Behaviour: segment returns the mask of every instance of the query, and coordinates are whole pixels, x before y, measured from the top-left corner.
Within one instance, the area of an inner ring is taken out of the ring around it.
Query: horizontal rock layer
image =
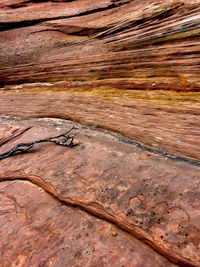
[[[26,118],[41,117],[47,117],[67,119],[75,121],[85,125],[94,126],[115,132],[127,137],[131,141],[150,149],[149,152],[165,153],[178,158],[184,158],[196,162],[200,166],[200,156],[199,152],[200,140],[200,106],[198,100],[199,98],[198,93],[193,95],[183,95],[183,105],[178,105],[181,97],[179,92],[177,96],[168,94],[169,99],[165,100],[163,92],[159,92],[153,103],[152,100],[154,94],[151,90],[145,95],[140,91],[137,95],[132,91],[123,91],[118,94],[114,91],[107,88],[105,90],[93,88],[93,91],[88,89],[80,91],[67,88],[66,83],[45,85],[41,83],[40,86],[36,84],[30,85],[23,85],[12,87],[8,90],[7,86],[1,91],[0,106],[0,113],[9,116],[13,116]],[[139,96],[143,96],[142,100],[138,101]]]
[[[0,48],[1,52],[0,63],[0,80],[2,84],[11,83],[58,80],[63,79],[68,80],[93,81],[98,80],[103,83],[105,79],[111,79],[112,88],[119,87],[123,78],[123,87],[137,89],[157,89],[190,91],[195,90],[199,91],[199,62],[199,13],[200,9],[198,0],[187,1],[181,0],[160,1],[156,0],[137,0],[133,1],[125,0],[114,1],[106,0],[94,1],[90,0],[82,1],[33,1],[13,0],[0,3],[0,35],[1,41]]]
[[[51,260],[55,258],[51,248],[55,242],[55,237],[52,233],[58,234],[61,239],[63,231],[69,232],[67,227],[69,220],[64,221],[66,211],[60,211],[59,205],[54,211],[50,200],[50,206],[43,204],[39,205],[37,201],[46,203],[46,198],[51,199],[46,194],[40,199],[38,189],[29,184],[25,184],[19,181],[25,180],[35,184],[43,189],[60,202],[79,207],[126,230],[131,234],[147,243],[162,254],[177,263],[189,266],[200,266],[199,239],[199,189],[200,175],[199,168],[189,164],[174,162],[161,156],[152,155],[124,142],[119,137],[100,131],[83,128],[76,141],[80,145],[73,148],[60,147],[53,144],[42,144],[32,148],[32,153],[20,154],[0,161],[0,178],[3,196],[2,200],[12,207],[9,220],[2,219],[4,224],[10,224],[10,228],[6,225],[5,228],[11,230],[19,227],[17,222],[23,220],[23,230],[29,236],[42,230],[42,236],[47,236],[48,241],[50,237],[53,243],[44,241],[39,246],[38,242],[32,244],[38,245],[41,255],[47,247]],[[17,144],[31,141],[55,135],[69,128],[73,125],[60,120],[14,120],[1,117],[1,129],[9,129],[7,138],[12,135],[11,140],[0,147],[0,154]],[[20,255],[19,248],[15,250],[17,255],[15,260],[25,261],[29,256],[28,250],[29,244],[24,245]],[[21,210],[12,229],[12,217],[17,213],[12,210],[14,208],[27,209],[26,220]],[[66,237],[61,242],[58,248],[58,257],[63,257],[63,263],[66,259],[59,249],[67,242]],[[81,220],[77,219],[78,213],[71,218],[73,224],[73,218],[78,223],[77,228],[81,229],[85,214]],[[10,238],[16,239],[15,247],[23,240],[14,233]],[[135,260],[136,267],[141,260],[142,252],[138,251],[139,255]],[[154,266],[165,266],[160,257]],[[77,234],[79,230],[71,230],[70,239]],[[23,133],[17,136],[13,136],[18,127]],[[30,192],[38,191],[30,195],[24,195],[25,187]],[[12,204],[15,198],[19,198],[18,206]],[[49,215],[49,222],[45,228],[42,227]],[[5,239],[1,239],[1,245],[6,246]],[[107,228],[105,235],[110,235],[108,223]],[[6,255],[7,261],[14,259],[12,254],[10,258]],[[57,220],[56,212],[62,212]],[[27,231],[27,222],[32,225]],[[96,260],[100,255],[94,253]],[[35,204],[29,199],[34,197]],[[107,244],[113,240],[110,236]],[[89,241],[96,241],[96,236]],[[149,259],[153,256],[148,251]],[[111,258],[106,253],[107,261]],[[6,195],[15,197],[7,199]],[[25,204],[30,202],[30,208]],[[13,184],[10,180],[17,180]],[[35,214],[36,221],[32,221]],[[8,238],[4,232],[3,237]],[[117,258],[117,252],[113,253]],[[52,219],[51,214],[55,214]],[[34,235],[34,240],[38,238]]]
[[[5,0],[0,3],[0,151],[0,155],[20,142],[27,142],[57,134],[73,125],[65,120],[82,123],[77,127],[83,129],[78,137],[80,145],[73,148],[60,147],[53,144],[43,144],[35,146],[26,154],[19,154],[0,161],[0,265],[5,266],[51,266],[73,265],[82,266],[173,266],[177,265],[192,266],[200,266],[199,222],[200,218],[199,193],[200,164],[199,147],[200,143],[199,48],[199,0],[186,1],[131,0],[78,0],[74,1],[56,0],[47,1],[39,0]],[[107,132],[101,129],[112,131],[120,136]]]

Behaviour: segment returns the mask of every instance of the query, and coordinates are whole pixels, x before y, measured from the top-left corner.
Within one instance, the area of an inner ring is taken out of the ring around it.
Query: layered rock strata
[[[80,123],[84,125],[94,126],[115,132],[130,139],[130,141],[149,149],[149,152],[161,153],[180,159],[190,160],[199,165],[200,161],[199,147],[200,145],[200,106],[199,97],[196,93],[191,99],[186,94],[186,105],[178,106],[179,98],[174,101],[168,100],[167,104],[162,104],[162,94],[154,104],[150,97],[154,94],[150,91],[142,101],[137,100],[138,96],[134,99],[123,97],[127,92],[123,92],[120,96],[115,97],[115,92],[111,90],[111,96],[107,98],[107,90],[105,90],[105,96],[100,92],[92,94],[86,90],[82,92],[71,90],[64,85],[60,88],[56,88],[53,84],[49,87],[41,84],[41,87],[36,90],[29,88],[25,85],[17,89],[8,91],[6,87],[1,93],[0,104],[0,113],[9,116],[14,116],[28,118],[39,117],[47,117],[69,119]],[[32,85],[34,88],[38,85]],[[24,92],[23,88],[27,89]]]
[[[8,83],[58,80],[63,79],[70,81],[75,80],[85,81],[94,80],[100,80],[103,84],[105,79],[111,79],[112,87],[119,87],[122,79],[125,87],[139,89],[192,90],[199,90],[199,1],[170,0],[166,1],[151,0],[119,1],[102,0],[96,1],[89,0],[65,1],[13,1],[1,2],[0,11],[0,36],[1,42],[0,47],[1,51],[0,66],[0,80],[2,84]]]
[[[38,144],[25,154],[20,154],[0,160],[0,265],[5,266],[61,266],[177,266],[200,266],[200,232],[199,225],[200,215],[199,198],[200,164],[199,147],[200,143],[199,48],[199,21],[200,1],[170,0],[166,1],[152,0],[77,0],[73,1],[57,0],[46,1],[40,0],[4,0],[0,5],[0,154],[18,144],[59,134],[74,125],[83,130],[77,137],[80,146],[68,148],[49,143]]]

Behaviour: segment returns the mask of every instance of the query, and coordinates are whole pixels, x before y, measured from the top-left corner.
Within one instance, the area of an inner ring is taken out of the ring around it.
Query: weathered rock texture
[[[8,181],[0,183],[0,242],[1,256],[0,258],[1,266],[60,266],[94,266],[98,267],[105,266],[153,266],[168,266],[172,267],[176,265],[171,263],[167,259],[157,254],[150,248],[121,230],[117,227],[105,221],[96,218],[86,213],[75,208],[68,207],[48,194],[41,188],[27,181]]]
[[[200,105],[197,103],[195,107],[191,107],[191,103],[187,106],[177,106],[169,102],[167,106],[156,103],[143,102],[129,99],[123,99],[123,97],[111,98],[100,97],[86,93],[75,93],[64,87],[65,92],[56,92],[55,87],[50,91],[45,93],[45,86],[41,86],[42,93],[31,93],[30,89],[26,90],[26,93],[22,93],[12,90],[8,93],[7,88],[5,93],[1,92],[0,105],[0,113],[5,115],[29,118],[30,117],[48,117],[68,119],[78,122],[85,125],[96,126],[119,133],[133,141],[144,145],[158,153],[166,153],[177,157],[197,161],[200,166],[200,156],[199,152],[200,140]],[[21,85],[19,91],[24,87]]]
[[[53,233],[60,233],[59,238],[58,259],[63,256],[59,249],[67,243],[66,237],[62,240],[63,232],[74,232],[68,228],[67,210],[60,211],[60,204],[56,205],[54,200],[43,193],[42,199],[36,194],[41,194],[40,190],[28,183],[24,184],[20,180],[25,180],[42,188],[61,203],[79,207],[126,230],[132,235],[140,239],[151,246],[159,252],[175,262],[189,266],[200,266],[199,227],[199,194],[200,176],[199,167],[184,163],[178,163],[161,156],[151,155],[147,152],[140,150],[136,146],[128,144],[116,136],[110,135],[104,132],[84,128],[78,137],[80,145],[71,149],[50,144],[43,144],[33,148],[32,153],[20,154],[0,161],[0,182],[7,181],[6,183],[1,183],[2,193],[4,197],[2,201],[12,202],[11,206],[21,209],[28,209],[27,213],[23,211],[17,213],[17,219],[12,219],[16,212],[12,211],[9,219],[2,218],[5,228],[12,232],[11,239],[16,248],[17,260],[26,261],[29,256],[29,243],[24,244],[24,252],[20,254],[18,244],[24,240],[28,240],[33,233],[27,225],[31,225],[37,233],[42,231],[42,236],[47,237],[41,244],[33,243],[33,247],[37,245],[42,256],[47,245],[50,260],[55,260],[51,248],[57,241]],[[54,135],[61,131],[65,131],[71,125],[63,121],[51,120],[39,120],[19,121],[1,118],[2,129],[9,128],[7,138],[15,133],[18,127],[23,131],[22,135],[13,138],[1,147],[0,152],[4,152],[18,143],[22,143]],[[120,253],[127,266],[149,264],[154,255],[149,249],[147,263],[143,263],[141,258],[147,247],[138,247],[137,256],[129,257],[123,254],[123,247]],[[71,220],[77,223],[78,232],[70,233],[70,239],[77,235],[88,216],[84,215],[80,221],[76,216],[81,216],[78,212]],[[103,223],[105,227],[105,246],[111,246],[112,238],[109,230],[110,224]],[[23,221],[24,226],[18,236],[13,228],[14,222],[14,229],[19,227],[18,220]],[[162,266],[167,263],[159,257],[154,266]],[[93,242],[100,236],[95,231],[97,235],[89,241],[92,246],[100,246]],[[11,252],[7,257],[7,261],[15,260]],[[101,251],[95,255],[94,260],[103,255]],[[1,239],[1,244],[5,250],[7,243]],[[1,234],[7,239],[7,230]],[[48,222],[48,215],[50,221],[45,228],[41,227]],[[121,238],[128,238],[120,231]],[[45,245],[52,237],[52,243]],[[112,260],[106,253],[107,261]],[[29,193],[24,195],[25,187]],[[97,222],[96,230],[101,228]],[[35,204],[29,199],[33,197]],[[116,258],[117,266],[120,261]],[[10,180],[17,180],[13,184]],[[61,215],[56,215],[59,211]],[[21,233],[27,237],[22,237]],[[64,256],[63,261],[67,260]],[[115,257],[117,257],[117,248]]]
[[[101,0],[95,1],[91,0],[63,1],[14,1],[1,1],[0,8],[0,37],[1,41],[0,78],[0,83],[17,83],[27,81],[58,80],[62,79],[69,80],[79,80],[83,81],[98,80],[103,84],[110,82],[116,88],[123,86],[127,88],[144,89],[199,90],[200,86],[199,79],[199,52],[199,0],[170,0],[166,1],[152,0],[137,0],[133,1],[127,0]]]
[[[84,129],[79,136],[80,145],[72,149],[44,143],[36,146],[26,154],[20,154],[0,161],[0,266],[119,266],[173,266],[177,264],[187,266],[200,266],[200,231],[199,227],[200,215],[200,156],[199,152],[200,140],[200,67],[200,47],[199,43],[200,21],[200,0],[170,0],[166,1],[152,0],[98,0],[79,0],[75,1],[55,0],[48,1],[38,0],[4,0],[0,5],[0,155],[17,144],[51,136],[64,131],[72,125],[68,120],[81,124],[77,127]],[[101,129],[114,132],[121,135],[117,136]]]

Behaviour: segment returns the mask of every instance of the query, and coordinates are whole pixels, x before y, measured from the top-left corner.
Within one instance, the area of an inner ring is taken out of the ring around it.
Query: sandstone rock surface
[[[51,196],[41,188],[28,181],[8,181],[0,183],[0,232],[1,266],[99,266],[128,266],[164,266],[176,266],[163,257],[158,255],[150,248],[117,227],[107,222],[94,217],[80,210],[65,205]],[[115,236],[111,235],[114,231],[118,234]]]
[[[17,185],[22,180],[28,181],[42,188],[52,196],[64,204],[68,204],[79,207],[102,219],[108,220],[151,246],[162,254],[177,263],[189,266],[199,266],[200,261],[199,244],[199,190],[200,176],[199,167],[184,163],[178,163],[161,156],[151,155],[147,152],[140,150],[136,146],[128,144],[118,137],[101,131],[84,128],[78,137],[80,144],[72,149],[49,144],[44,144],[33,148],[32,153],[20,154],[0,161],[0,182],[7,181],[9,187],[12,180],[20,181],[13,183]],[[53,135],[57,132],[63,131],[71,125],[61,120],[12,120],[2,117],[1,124],[11,128],[29,129],[19,136],[2,146],[0,151],[4,152],[17,144],[31,141]],[[136,262],[138,265],[140,260],[136,258]],[[127,265],[129,261],[127,257]]]
[[[0,4],[0,155],[18,144],[56,135],[65,131],[74,125],[83,131],[76,138],[80,145],[73,148],[63,147],[50,143],[37,144],[25,154],[20,154],[0,160],[0,266],[116,266],[124,267],[177,266],[200,266],[200,231],[199,227],[200,215],[200,156],[199,152],[200,140],[200,71],[199,20],[200,0],[170,0],[166,1],[154,0],[49,0],[3,0]]]
[[[104,84],[109,78],[113,87],[119,87],[123,80],[124,86],[138,89],[159,89],[184,91],[199,90],[199,9],[199,0],[170,0],[166,1],[152,0],[113,0],[101,0],[95,1],[91,0],[63,1],[37,1],[13,0],[11,1],[3,1],[0,5],[0,36],[1,42],[0,47],[1,51],[0,66],[0,80],[1,84],[12,83],[54,80],[64,79],[69,81],[78,80],[83,81],[98,80]]]
[[[144,145],[158,153],[167,153],[176,157],[188,159],[195,161],[200,165],[200,156],[199,152],[200,142],[200,102],[198,103],[199,96],[195,95],[197,102],[195,106],[191,107],[191,102],[188,106],[178,106],[170,103],[169,101],[168,105],[156,103],[126,99],[123,100],[123,95],[117,98],[113,97],[109,98],[101,97],[82,92],[76,93],[64,87],[61,92],[56,92],[55,88],[45,93],[45,85],[40,88],[41,92],[32,93],[28,88],[24,94],[22,89],[15,90],[11,90],[9,94],[6,88],[5,90],[7,93],[1,93],[0,104],[0,113],[9,116],[14,116],[28,118],[39,117],[47,117],[69,119],[80,123],[84,125],[96,126],[104,129],[113,131],[127,137],[134,142]],[[150,96],[151,99],[151,92],[149,92]]]

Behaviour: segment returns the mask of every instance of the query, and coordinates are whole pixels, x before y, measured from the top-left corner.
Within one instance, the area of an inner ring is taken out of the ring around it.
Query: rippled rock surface
[[[200,113],[199,58],[200,0],[170,0],[166,1],[150,0],[102,0],[48,1],[4,0],[0,4],[0,155],[20,143],[28,142],[60,134],[73,125],[82,130],[76,138],[79,145],[72,148],[58,146],[52,143],[42,143],[36,145],[26,153],[22,153],[0,160],[0,265],[5,266],[101,266],[200,266],[200,208],[199,204],[200,194]]]
[[[166,1],[150,0],[136,0],[132,1],[126,0],[104,0],[94,1],[90,0],[64,1],[26,1],[15,0],[11,1],[3,1],[0,5],[0,34],[1,42],[0,47],[1,51],[0,66],[0,83],[28,82],[64,79],[70,81],[76,80],[84,81],[97,80],[104,84],[109,82],[113,87],[117,88],[122,86],[126,88],[145,89],[190,90],[199,90],[199,51],[199,13],[200,9],[198,0],[187,1],[183,0],[170,0]]]

